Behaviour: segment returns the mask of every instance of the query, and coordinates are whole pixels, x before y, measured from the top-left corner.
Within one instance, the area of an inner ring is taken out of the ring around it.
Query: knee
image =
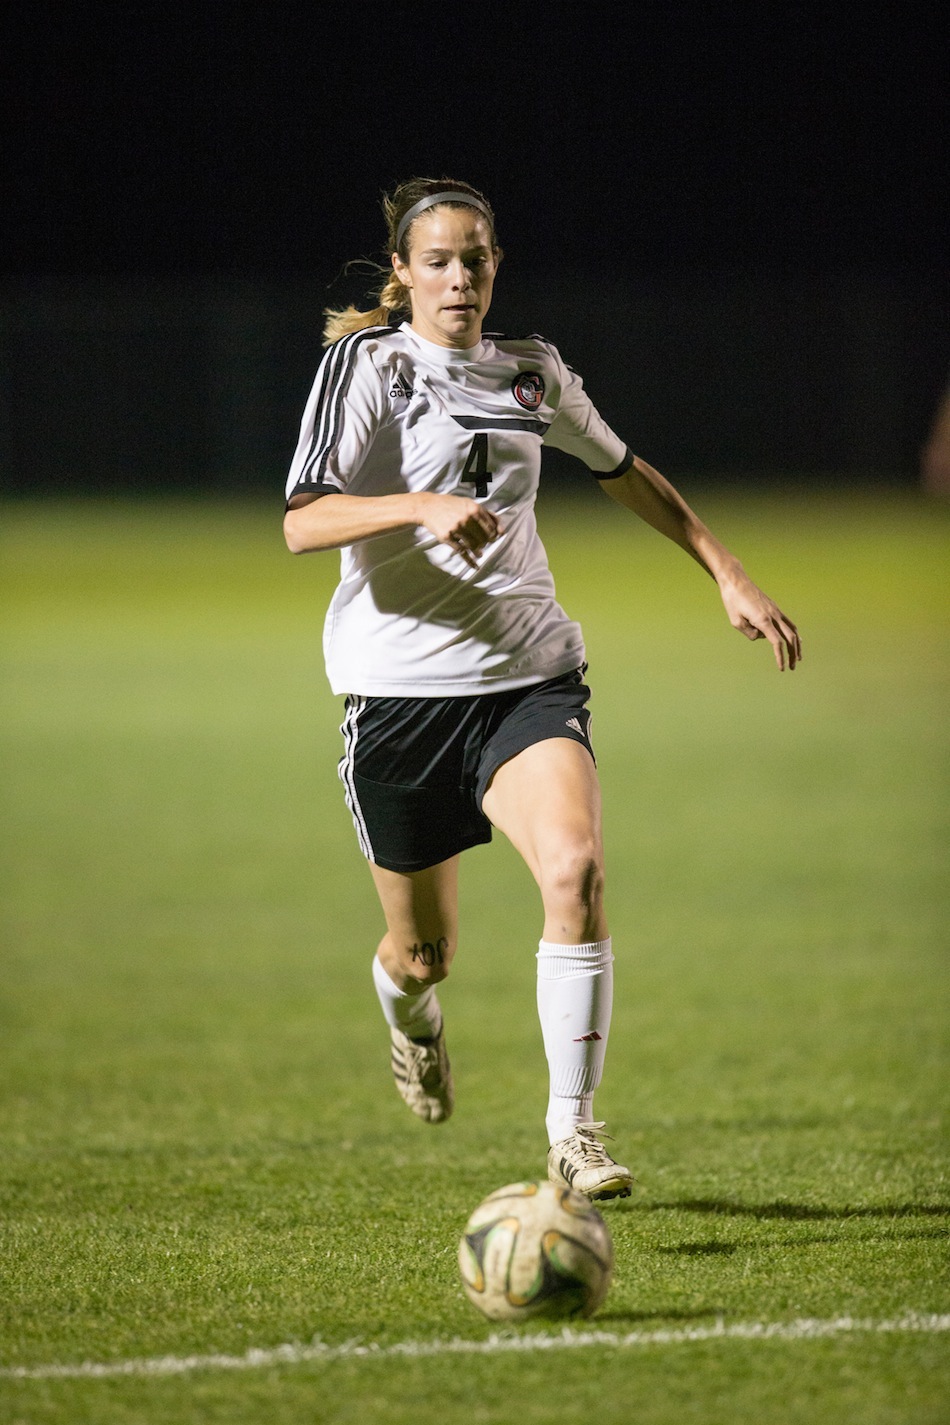
[[[454,947],[447,936],[441,936],[434,939],[415,942],[405,950],[411,975],[426,986],[444,981],[448,975],[454,952]]]
[[[584,840],[575,840],[559,847],[545,862],[542,868],[541,887],[544,900],[563,906],[568,905],[586,913],[597,912],[603,904],[604,890],[604,868],[600,847]]]
[[[455,942],[446,935],[406,942],[396,943],[389,936],[380,947],[380,957],[391,976],[406,993],[421,993],[430,986],[440,983],[446,979],[455,953]]]

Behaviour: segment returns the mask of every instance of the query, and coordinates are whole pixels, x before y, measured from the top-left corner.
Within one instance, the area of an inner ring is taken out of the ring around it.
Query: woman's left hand
[[[732,625],[751,640],[766,639],[771,643],[778,667],[783,672],[786,666],[793,671],[802,656],[801,638],[795,625],[761,589],[740,569],[721,581],[719,587],[725,608]]]

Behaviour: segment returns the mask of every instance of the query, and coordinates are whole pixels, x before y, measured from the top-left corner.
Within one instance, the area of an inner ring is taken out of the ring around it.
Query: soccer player
[[[331,688],[346,697],[340,774],[362,852],[370,865],[387,927],[373,963],[374,984],[390,1031],[395,1086],[414,1113],[432,1123],[449,1117],[455,1096],[436,986],[448,975],[458,940],[457,890],[460,853],[501,829],[522,856],[540,888],[544,918],[537,958],[537,1002],[549,1074],[548,1177],[599,1200],[629,1195],[632,1176],[604,1147],[604,1124],[593,1117],[593,1095],[602,1077],[611,1013],[614,958],[605,910],[600,795],[592,748],[583,632],[559,606],[533,512],[545,444],[580,457],[613,498],[680,545],[716,579],[730,622],[750,639],[768,639],[779,668],[795,668],[802,651],[796,627],[750,579],[669,484],[608,427],[557,350],[540,336],[508,337],[483,333],[501,255],[491,206],[482,194],[462,181],[412,179],[384,200],[391,265],[374,311],[327,312],[326,352],[306,407],[287,485],[286,542],[293,553],[341,549],[341,577],[325,620],[324,651]]]

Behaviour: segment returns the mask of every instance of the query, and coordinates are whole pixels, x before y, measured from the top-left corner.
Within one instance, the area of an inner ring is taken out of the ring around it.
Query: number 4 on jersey
[[[463,471],[463,483],[475,483],[475,498],[480,499],[487,498],[489,484],[494,476],[488,468],[488,433],[483,431],[475,434]]]

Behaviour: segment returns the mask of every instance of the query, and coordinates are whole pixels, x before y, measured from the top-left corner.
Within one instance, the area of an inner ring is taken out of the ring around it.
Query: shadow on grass
[[[729,1243],[716,1240],[705,1242],[687,1242],[672,1246],[657,1246],[656,1253],[674,1256],[730,1256],[740,1249],[748,1251],[766,1251],[775,1250],[785,1252],[808,1247],[825,1245],[837,1247],[842,1246],[842,1238],[838,1236],[809,1234],[791,1240],[771,1241],[756,1241],[750,1240],[734,1243]],[[917,1231],[902,1231],[886,1240],[904,1242],[925,1240],[945,1242],[947,1234],[943,1229]],[[881,1240],[875,1236],[860,1239],[865,1242]]]
[[[675,1246],[661,1246],[655,1249],[660,1253],[680,1256],[733,1255],[738,1249],[739,1244],[716,1241],[708,1242],[693,1242],[685,1243]]]
[[[761,1220],[811,1221],[861,1219],[877,1219],[884,1220],[908,1217],[950,1217],[950,1205],[907,1203],[877,1206],[846,1206],[838,1208],[825,1205],[812,1205],[781,1201],[758,1204],[743,1203],[727,1199],[692,1199],[680,1201],[656,1201],[644,1203],[626,1202],[617,1205],[620,1211],[673,1211],[712,1215],[750,1217]]]

